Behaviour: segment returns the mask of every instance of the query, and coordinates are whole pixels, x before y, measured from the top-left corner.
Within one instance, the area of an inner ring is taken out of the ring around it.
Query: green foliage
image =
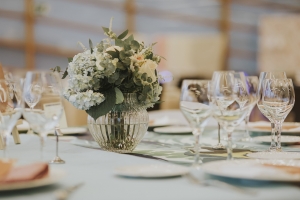
[[[91,39],[89,39],[89,45],[91,53],[93,53],[93,45]]]
[[[116,97],[116,104],[119,104],[123,102],[124,98],[123,94],[119,88],[115,87]]]
[[[116,103],[116,92],[114,88],[111,88],[102,92],[104,95],[106,99],[100,104],[96,106],[92,106],[89,110],[85,111],[92,117],[96,120],[97,118],[106,114],[113,108]]]
[[[128,30],[127,30],[122,33],[116,38],[121,39],[125,38],[128,33]]]

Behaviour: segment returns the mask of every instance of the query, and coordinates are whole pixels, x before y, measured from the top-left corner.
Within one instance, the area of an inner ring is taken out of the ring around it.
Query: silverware
[[[230,189],[243,194],[251,195],[255,195],[256,193],[255,191],[248,189],[236,186],[233,185],[219,180],[212,179],[200,180],[191,174],[189,173],[184,176],[189,179],[192,183],[197,184],[203,186],[213,186],[225,189]]]
[[[55,192],[56,199],[59,200],[66,200],[70,194],[71,193],[77,189],[85,183],[82,182],[80,183],[79,183],[73,186],[63,189],[61,189]]]

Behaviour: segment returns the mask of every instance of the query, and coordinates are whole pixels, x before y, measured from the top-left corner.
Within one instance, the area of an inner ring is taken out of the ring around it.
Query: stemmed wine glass
[[[21,93],[20,86],[18,83],[14,82],[10,82],[6,80],[2,79],[0,79],[0,125],[1,137],[0,139],[2,143],[3,141],[3,153],[5,158],[6,156],[6,150],[9,143],[11,133],[18,120],[21,116],[23,107],[23,101],[21,97],[20,99]]]
[[[193,167],[197,168],[201,165],[202,161],[200,157],[200,137],[203,131],[208,119],[211,114],[211,109],[209,105],[208,94],[208,90],[207,86],[208,82],[207,80],[184,80],[182,84],[180,104],[180,108],[183,114],[189,123],[193,130],[193,134],[195,137],[195,142],[194,147],[195,157]]]
[[[291,79],[265,79],[263,83],[262,102],[266,111],[267,111],[270,116],[270,117],[275,124],[275,126],[277,134],[277,146],[276,150],[281,152],[281,136],[282,124],[286,117],[292,109],[294,105],[295,99],[293,84]]]
[[[258,108],[263,115],[271,122],[271,144],[268,150],[266,151],[277,151],[277,146],[275,140],[275,134],[276,130],[275,128],[275,124],[272,117],[271,117],[269,113],[266,109],[263,103],[263,84],[266,79],[287,79],[286,73],[284,72],[261,72],[259,78],[259,83],[257,91],[257,95],[258,99],[257,104]]]
[[[210,103],[215,103],[215,99],[212,92],[213,92],[213,81],[208,81],[208,98]],[[217,145],[215,145],[214,144],[213,149],[217,149],[220,150],[225,149],[225,146],[221,143],[220,128],[220,124],[218,121],[218,141]],[[215,75],[215,72],[214,73]]]
[[[250,104],[249,99],[249,95],[248,90],[246,84],[246,79],[244,73],[240,72],[223,72],[217,75],[216,75],[212,90],[215,100],[212,104],[213,111],[213,115],[221,125],[226,132],[228,136],[227,147],[227,160],[232,160],[232,135],[234,128],[240,124],[248,113],[249,106]]]
[[[246,76],[246,81],[249,94],[249,98],[250,104],[248,112],[244,120],[245,122],[245,129],[246,129],[244,137],[242,140],[243,141],[252,141],[252,139],[249,134],[249,129],[248,124],[250,116],[251,113],[258,100],[258,96],[257,91],[259,83],[258,77],[256,76]]]
[[[33,130],[39,134],[41,143],[41,159],[43,156],[43,148],[45,139],[49,131],[55,128],[58,123],[61,116],[63,112],[63,108],[61,96],[61,85],[59,76],[55,73],[51,72],[27,72],[26,77],[24,83],[24,92],[23,97],[27,103],[29,107],[24,109],[23,114],[24,117],[28,122],[31,126]],[[34,104],[34,109],[32,108]]]

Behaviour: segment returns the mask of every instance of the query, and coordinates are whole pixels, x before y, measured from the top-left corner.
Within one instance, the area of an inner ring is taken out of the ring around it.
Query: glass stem
[[[46,136],[42,136],[41,134],[40,139],[40,159],[43,160],[44,155],[43,154],[45,153],[43,152],[46,138]]]
[[[271,123],[271,144],[269,148],[270,151],[275,151],[277,147],[276,145],[275,138],[275,125],[272,121]]]
[[[7,155],[7,146],[9,145],[10,133],[6,131],[4,131],[3,138],[4,145],[2,146],[4,146],[3,151],[3,156],[4,158],[8,158]]]
[[[248,124],[250,116],[251,115],[247,115],[244,120],[245,120],[245,133],[244,138],[249,139],[250,139],[249,131]]]
[[[200,144],[200,140],[201,134],[202,132],[200,128],[195,128],[194,127],[193,134],[195,138],[194,150],[195,154],[194,158],[194,162],[193,166],[197,168],[202,164],[202,160],[200,154],[201,145]]]
[[[227,144],[227,160],[233,160],[232,151],[232,132],[227,132],[228,137]]]
[[[282,126],[282,122],[276,122],[275,125],[276,132],[277,138],[277,146],[276,150],[279,151],[283,150],[281,148],[281,134]]]

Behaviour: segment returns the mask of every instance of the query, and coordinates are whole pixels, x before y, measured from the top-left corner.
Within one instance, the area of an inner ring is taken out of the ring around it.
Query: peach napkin
[[[12,167],[10,169],[4,176],[0,177],[0,183],[2,184],[11,183],[28,181],[43,178],[47,176],[48,176],[49,170],[48,164],[46,163],[35,163],[31,164],[22,166]],[[0,174],[2,170],[2,167],[0,164]]]

